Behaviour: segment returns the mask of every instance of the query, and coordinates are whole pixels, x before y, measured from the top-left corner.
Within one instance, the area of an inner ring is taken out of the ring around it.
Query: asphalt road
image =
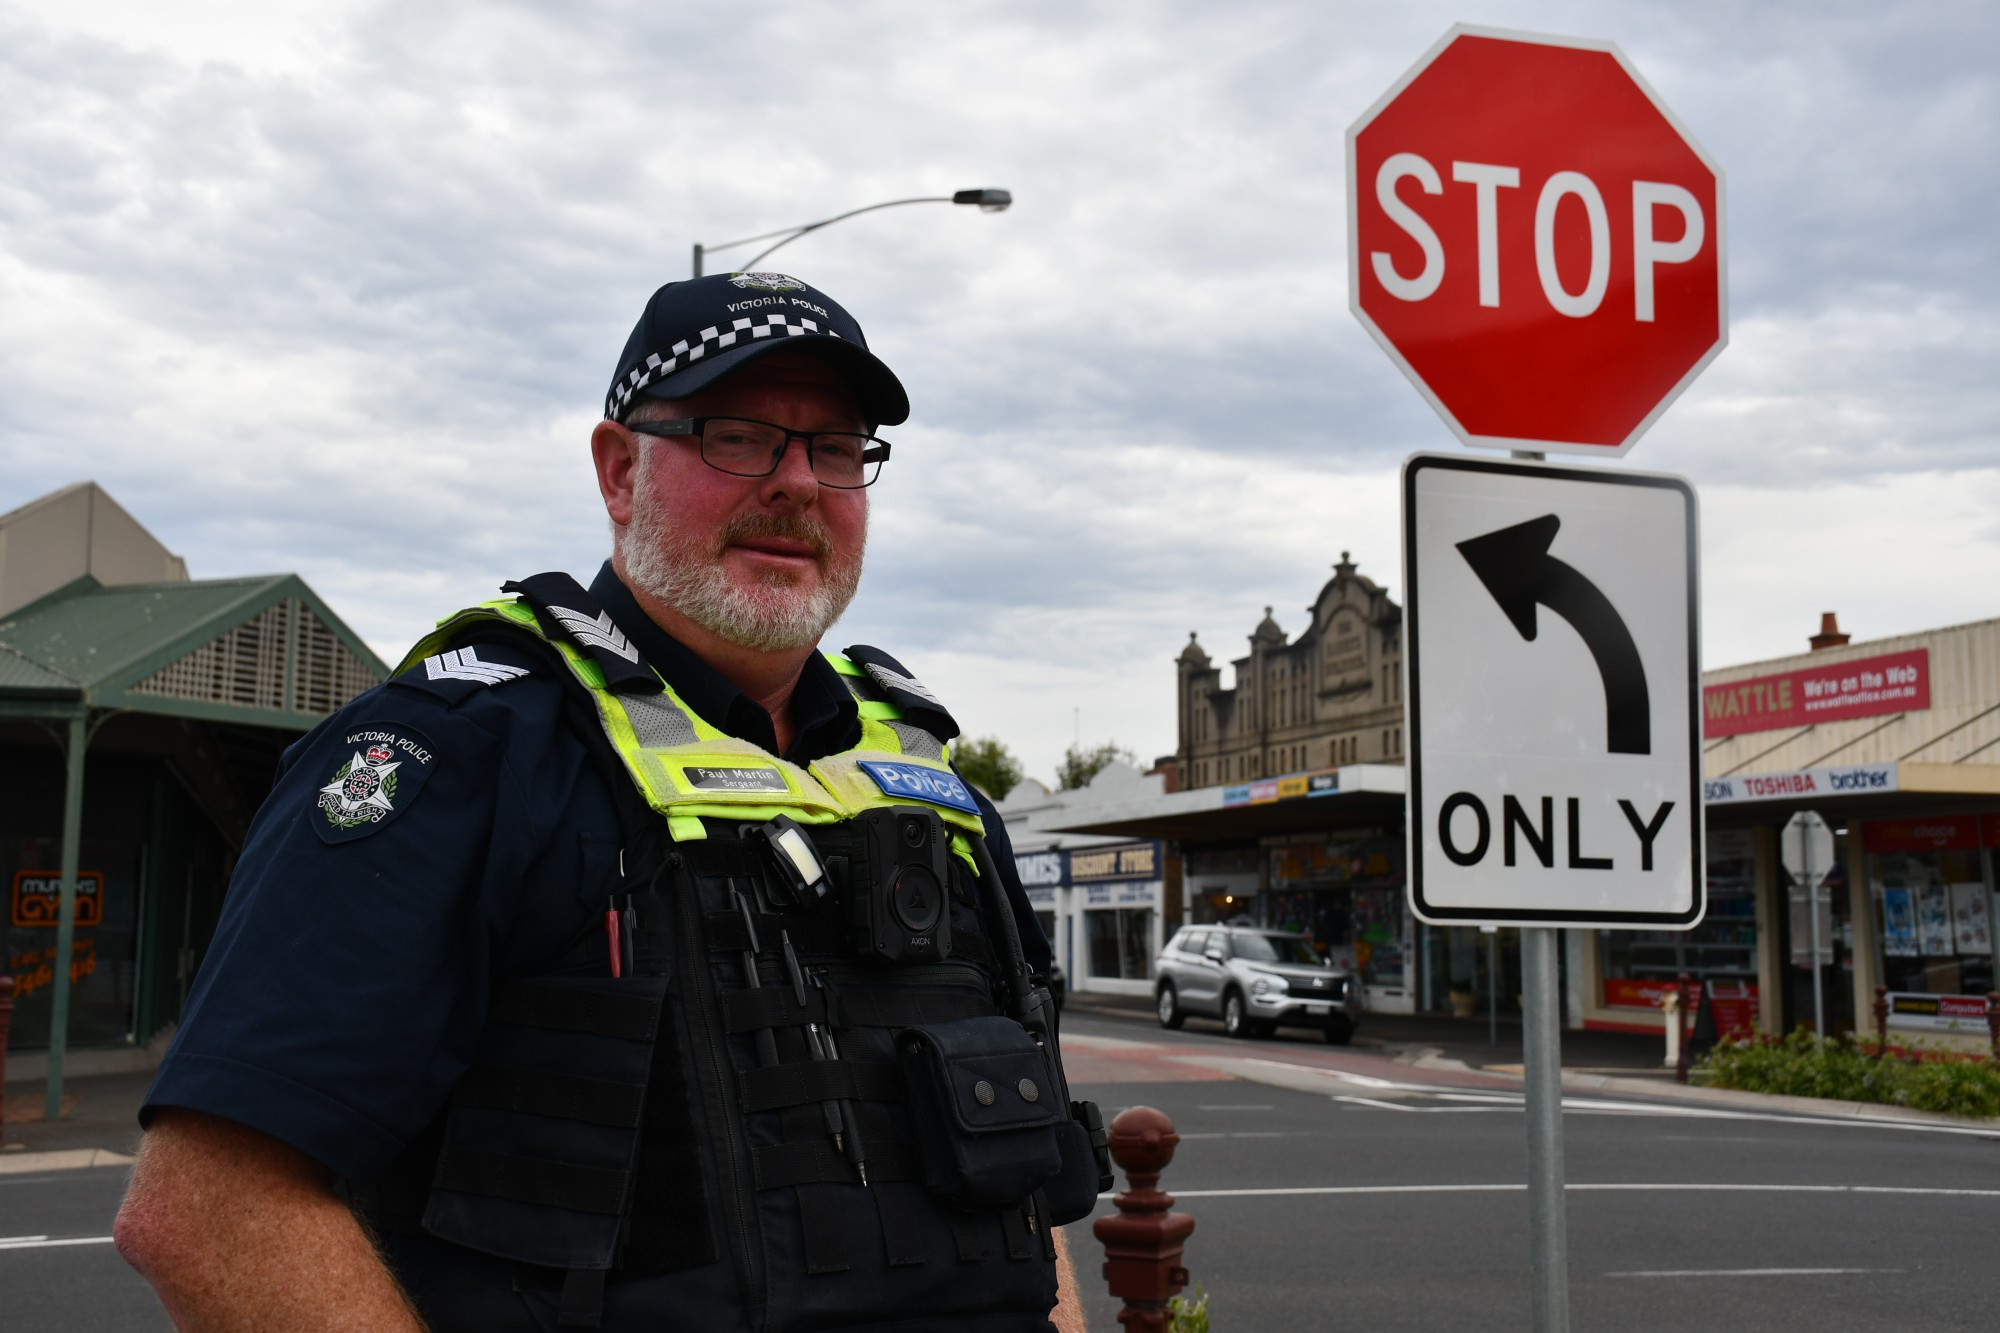
[[[1183,1261],[1208,1292],[1217,1331],[1524,1329],[1531,1327],[1525,1124],[1517,1085],[1502,1079],[1421,1071],[1358,1048],[1337,1051],[1304,1037],[1234,1043],[1200,1022],[1167,1034],[1148,1021],[1072,1013],[1065,1023],[1074,1090],[1113,1111],[1142,1103],[1169,1113],[1183,1140],[1161,1183],[1198,1222]],[[1653,1100],[1567,1097],[1564,1120],[1572,1324],[1578,1330],[1952,1330],[1996,1327],[1990,1239],[2000,1232],[2000,1135],[1829,1121]],[[1115,1306],[1097,1279],[1102,1248],[1082,1225],[1070,1227],[1093,1329],[1116,1330]],[[1260,1081],[1188,1077],[1219,1072],[1186,1060],[1222,1057],[1272,1062],[1247,1069]]]
[[[1421,1070],[1363,1048],[1334,1049],[1302,1035],[1236,1043],[1198,1021],[1166,1034],[1148,1020],[1072,1012],[1064,1024],[1073,1084],[1112,1112],[1149,1104],[1171,1115],[1183,1139],[1162,1183],[1198,1221],[1184,1261],[1208,1292],[1217,1333],[1353,1330],[1525,1329],[1530,1326],[1525,1130],[1517,1084],[1491,1075]],[[2000,1134],[1826,1120],[1642,1098],[1568,1097],[1565,1118],[1572,1319],[1575,1330],[1950,1330],[1995,1328],[1989,1238],[2000,1234]],[[123,1167],[0,1176],[0,1327],[22,1333],[76,1329],[149,1330],[169,1327],[147,1289],[105,1241],[126,1178]],[[1102,1251],[1085,1223],[1070,1226],[1093,1330],[1116,1333],[1115,1304],[1102,1290]]]

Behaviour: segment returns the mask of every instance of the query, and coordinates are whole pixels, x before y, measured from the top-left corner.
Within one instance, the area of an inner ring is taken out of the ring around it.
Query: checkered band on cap
[[[622,417],[641,390],[712,353],[734,346],[741,341],[782,336],[814,335],[839,338],[840,334],[810,318],[793,319],[780,311],[757,316],[735,318],[726,332],[718,325],[704,328],[696,341],[682,340],[674,343],[668,355],[650,354],[643,366],[635,367],[606,399],[606,419],[617,420]]]

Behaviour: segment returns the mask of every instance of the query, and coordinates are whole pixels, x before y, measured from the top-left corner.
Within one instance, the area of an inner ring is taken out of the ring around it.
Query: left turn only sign
[[[1661,474],[1416,454],[1403,471],[1409,874],[1413,911],[1429,923],[1678,928],[1696,925],[1704,912],[1696,499],[1687,481]]]

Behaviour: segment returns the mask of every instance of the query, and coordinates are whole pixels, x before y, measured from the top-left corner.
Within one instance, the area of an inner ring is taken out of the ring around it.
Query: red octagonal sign
[[[1352,310],[1468,445],[1621,456],[1727,343],[1722,174],[1612,44],[1500,32],[1456,26],[1348,131],[1349,263]]]

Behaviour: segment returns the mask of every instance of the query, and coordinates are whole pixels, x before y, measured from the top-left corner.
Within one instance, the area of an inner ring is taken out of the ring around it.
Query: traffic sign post
[[[1666,475],[1446,455],[1416,455],[1404,465],[1406,740],[1409,800],[1408,880],[1414,913],[1431,924],[1688,928],[1703,912],[1696,501],[1686,481]]]
[[[1795,812],[1780,832],[1780,860],[1795,882],[1794,896],[1802,895],[1805,901],[1809,947],[1806,963],[1812,973],[1816,1035],[1825,1037],[1823,969],[1831,961],[1830,916],[1822,901],[1824,883],[1834,864],[1834,843],[1832,831],[1815,811]],[[1797,916],[1793,916],[1796,941]]]
[[[1521,925],[1534,1328],[1568,1333],[1556,926],[1692,927],[1703,911],[1698,629],[1694,492],[1681,479],[1417,456],[1404,468],[1406,743],[1411,907],[1428,923]],[[1464,444],[1508,449],[1538,463],[1547,451],[1620,458],[1727,342],[1723,175],[1613,45],[1457,26],[1348,130],[1350,308]]]

